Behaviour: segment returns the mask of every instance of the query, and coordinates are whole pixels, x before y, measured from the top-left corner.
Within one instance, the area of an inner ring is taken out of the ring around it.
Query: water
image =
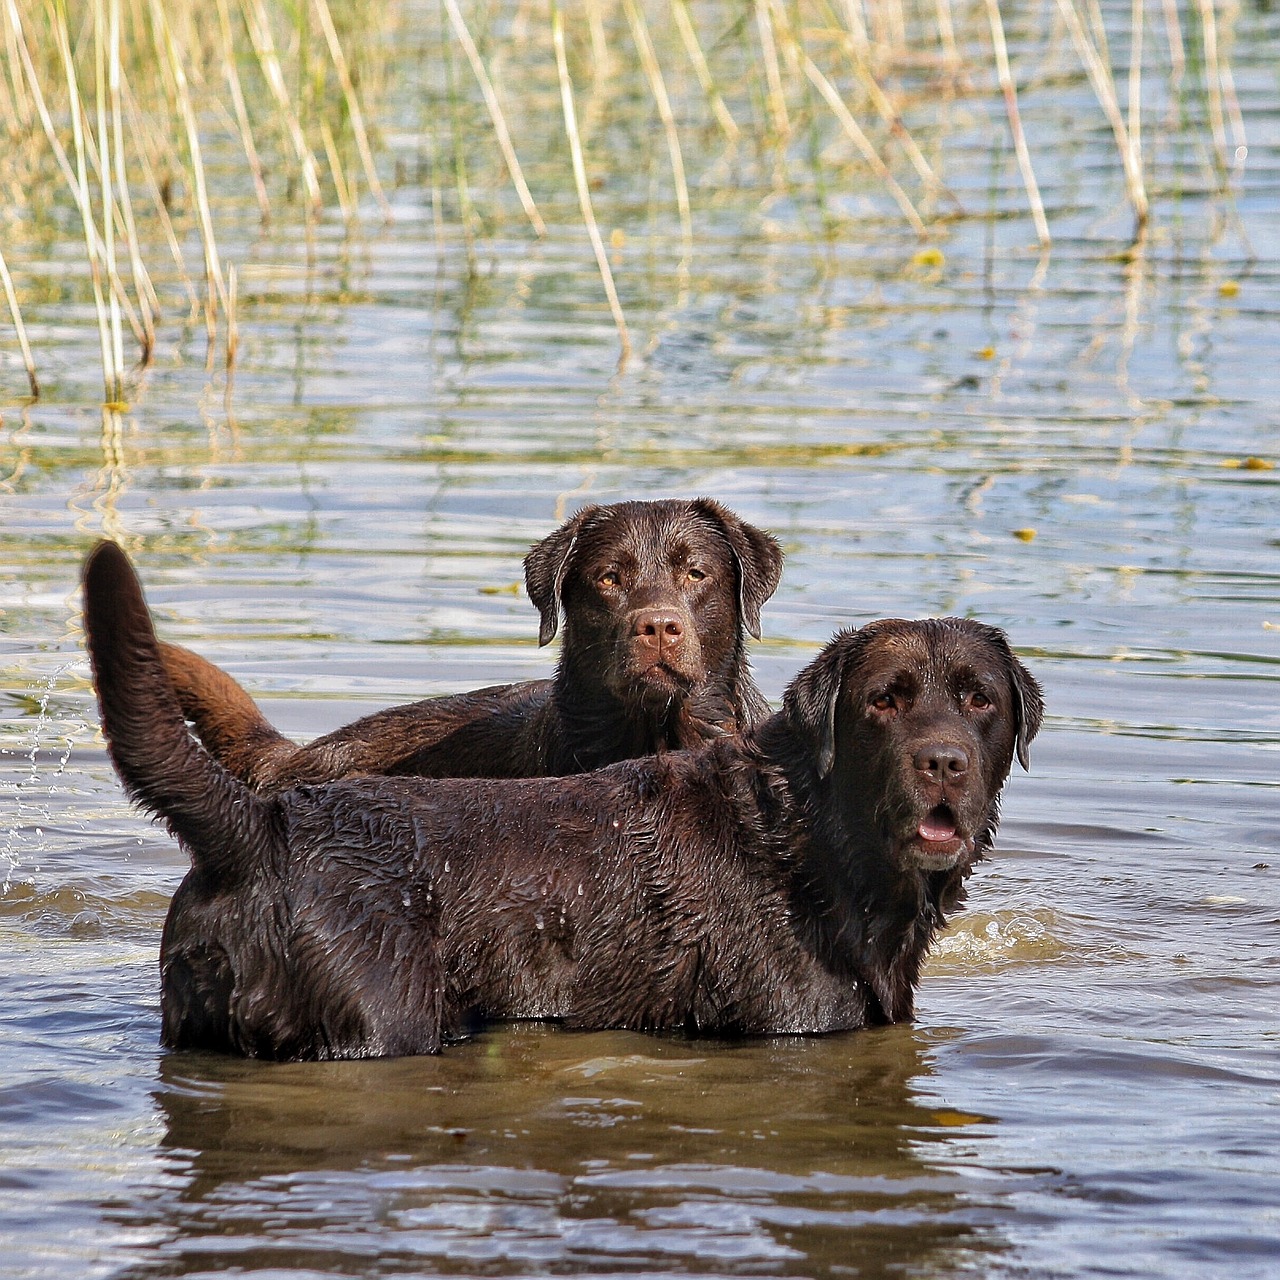
[[[699,236],[686,280],[675,269],[674,222],[645,166],[612,208],[629,233],[616,254],[638,356],[619,373],[613,328],[566,187],[547,242],[534,246],[512,220],[473,249],[412,177],[393,189],[394,225],[321,226],[312,259],[283,227],[258,234],[249,203],[228,201],[227,255],[240,263],[242,351],[228,410],[221,373],[205,374],[202,330],[176,328],[128,414],[102,417],[94,334],[56,291],[26,307],[48,391],[33,407],[6,404],[0,429],[0,881],[0,1237],[12,1276],[423,1275],[1270,1276],[1280,1268],[1280,697],[1280,365],[1280,158],[1274,14],[1246,8],[1230,28],[1250,155],[1235,205],[1171,177],[1194,129],[1154,140],[1157,236],[1136,258],[1117,252],[1124,208],[1110,140],[1083,83],[1046,76],[1023,97],[1057,241],[1046,267],[1032,249],[1017,177],[967,103],[946,131],[948,176],[967,199],[993,186],[999,216],[953,223],[933,263],[888,207],[845,221],[825,240],[803,182],[763,208],[751,193],[696,188]],[[185,865],[168,839],[126,805],[103,751],[78,636],[77,564],[94,537],[111,532],[135,554],[162,632],[216,660],[251,687],[275,722],[301,739],[396,701],[550,672],[527,599],[515,591],[521,554],[582,501],[702,493],[716,496],[784,541],[788,565],[752,660],[771,698],[835,628],[888,614],[970,613],[1005,627],[1046,690],[1049,715],[1026,774],[1011,779],[996,856],[972,878],[971,904],[928,964],[915,1025],[845,1036],[724,1043],[499,1026],[435,1059],[280,1067],[159,1052],[156,956],[165,907]],[[18,279],[43,278],[42,250],[19,239],[5,253]],[[8,345],[0,349],[6,395],[22,382]]]

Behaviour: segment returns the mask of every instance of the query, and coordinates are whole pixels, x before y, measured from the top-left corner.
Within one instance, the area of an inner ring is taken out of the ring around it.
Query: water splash
[[[972,912],[959,919],[938,941],[930,958],[931,967],[943,971],[968,971],[1012,964],[1053,961],[1073,953],[1074,945],[1063,922],[1053,910],[1042,907],[989,912]]]
[[[37,715],[29,735],[29,746],[25,752],[26,770],[12,787],[12,820],[5,833],[3,846],[0,851],[0,894],[8,892],[20,863],[31,858],[33,871],[39,871],[38,857],[48,850],[44,826],[53,820],[48,804],[33,797],[57,795],[58,781],[64,774],[80,731],[87,731],[88,725],[82,721],[63,730],[61,751],[52,770],[42,770],[40,755],[42,746],[55,719],[49,712],[50,701],[61,680],[80,661],[76,659],[61,663],[30,689],[36,698]]]

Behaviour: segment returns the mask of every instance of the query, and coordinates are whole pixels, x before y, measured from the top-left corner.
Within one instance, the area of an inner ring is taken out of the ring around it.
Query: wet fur
[[[218,667],[179,645],[161,644],[161,653],[186,715],[209,751],[237,776],[263,791],[363,774],[445,777],[531,777],[577,773],[616,761],[692,745],[752,723],[767,709],[748,672],[745,635],[760,636],[760,610],[778,585],[783,556],[774,539],[710,499],[618,503],[585,508],[531,550],[525,561],[527,593],[541,615],[540,644],[550,642],[564,617],[562,653],[554,679],[499,686],[382,710],[300,747],[273,728],[241,686]],[[683,629],[678,643],[668,647],[655,677],[652,647],[634,633],[637,618],[674,619]],[[617,590],[602,590],[597,579],[612,567],[623,579]],[[707,576],[695,583],[687,581],[691,566]]]
[[[139,583],[121,549],[102,542],[85,563],[85,625],[109,751],[130,796],[165,820],[193,859],[166,921],[161,954],[163,1043],[275,1059],[322,1059],[434,1052],[486,1018],[557,1018],[569,1027],[726,1034],[824,1032],[909,1019],[920,967],[934,934],[963,899],[965,877],[994,839],[1000,786],[1041,723],[1041,694],[998,630],[965,620],[885,621],[838,635],[787,688],[782,710],[743,735],[566,779],[512,781],[363,778],[260,796],[223,769],[189,733],[163,664]],[[963,846],[948,865],[924,866],[917,833],[923,816],[937,808],[941,785]],[[965,750],[969,764],[944,783],[920,770],[922,757]],[[888,717],[872,705],[885,687],[897,688],[898,708]],[[974,715],[972,688],[983,688],[991,704]]]

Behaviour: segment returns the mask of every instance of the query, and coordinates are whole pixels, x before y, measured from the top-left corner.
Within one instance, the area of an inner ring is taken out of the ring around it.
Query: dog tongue
[[[935,812],[929,815],[921,821],[918,830],[919,836],[924,840],[930,842],[944,842],[953,839],[956,834],[955,826],[946,817]]]

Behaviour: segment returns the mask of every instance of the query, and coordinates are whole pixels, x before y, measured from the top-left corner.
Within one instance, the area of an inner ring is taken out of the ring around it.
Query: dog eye
[[[992,706],[992,701],[985,693],[975,690],[968,694],[966,700],[968,706],[977,710],[986,710]]]
[[[621,583],[620,575],[617,571],[609,570],[599,576],[597,580],[598,585],[605,587],[618,587]]]
[[[696,582],[705,579],[707,575],[702,569],[694,567],[687,570],[687,576],[688,580]]]
[[[870,700],[870,706],[874,711],[882,713],[888,712],[896,709],[896,700],[892,694],[885,693],[877,696]]]

